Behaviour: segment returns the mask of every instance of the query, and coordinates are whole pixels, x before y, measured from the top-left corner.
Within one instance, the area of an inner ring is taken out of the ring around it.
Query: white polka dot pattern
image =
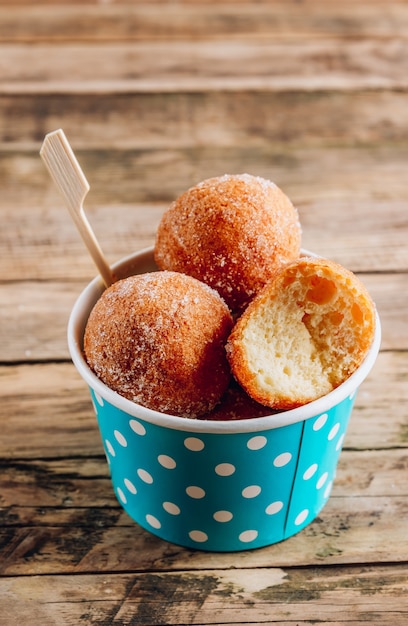
[[[279,455],[274,459],[273,463],[275,467],[282,467],[286,465],[290,462],[292,458],[292,454],[288,452],[286,452]]]
[[[93,394],[93,402],[97,416],[117,498],[126,510],[140,525],[169,541],[190,547],[199,547],[210,550],[235,550],[252,548],[280,541],[299,531],[316,517],[331,493],[338,457],[342,449],[353,398],[348,398],[336,407],[305,421],[267,431],[234,434],[192,433],[165,428],[128,416]]]
[[[338,421],[332,428],[329,433],[328,436],[328,440],[331,441],[336,436],[338,432],[340,427],[340,423]]]
[[[124,483],[127,488],[131,494],[135,495],[137,492],[137,490],[134,484],[127,478],[125,478],[124,481]]]
[[[204,489],[200,487],[196,486],[187,486],[186,491],[187,495],[194,499],[200,499],[204,498],[206,494]]]
[[[143,436],[146,434],[146,430],[142,423],[139,421],[132,419],[131,419],[129,423],[130,428],[134,431],[133,432],[141,436]]]
[[[253,541],[257,538],[258,534],[258,530],[247,530],[242,532],[239,536],[239,540],[244,543],[248,543]]]
[[[160,529],[161,527],[161,522],[154,516],[150,514],[147,514],[146,516],[146,520],[149,525],[156,529]]]
[[[115,457],[116,455],[115,450],[112,445],[108,439],[105,439],[105,445],[108,452],[112,457]]]
[[[94,396],[98,405],[102,407],[104,406],[104,402],[102,397],[99,394],[95,393],[94,392]]]
[[[225,511],[221,510],[222,511],[216,511],[213,516],[216,521],[221,522],[229,522],[233,518],[233,514],[229,511]]]
[[[313,429],[314,431],[318,431],[322,428],[323,428],[328,418],[328,414],[326,413],[322,415],[321,415],[314,421],[313,425]]]
[[[247,499],[257,497],[261,492],[261,487],[258,485],[253,485],[245,487],[242,491],[242,496]]]
[[[247,447],[252,450],[259,450],[263,448],[267,443],[267,438],[264,436],[255,436],[248,440]]]
[[[316,488],[319,489],[321,489],[327,480],[328,476],[328,472],[326,472],[322,474],[322,475],[318,480],[316,484]]]
[[[189,437],[184,440],[184,444],[186,448],[192,451],[199,451],[203,450],[205,445],[203,441],[201,439],[194,437]]]
[[[307,518],[309,514],[309,510],[307,509],[305,509],[301,511],[297,516],[294,523],[297,526],[301,525]]]
[[[280,511],[281,511],[285,504],[281,501],[276,501],[269,504],[265,510],[265,511],[268,515],[272,515],[276,514]]]
[[[181,511],[180,507],[175,504],[171,502],[163,502],[163,507],[166,512],[172,515],[180,515]]]
[[[309,480],[316,472],[318,468],[318,464],[314,463],[304,472],[303,477],[304,480]]]
[[[124,504],[128,503],[127,502],[127,499],[123,491],[119,486],[117,489],[117,491],[120,501]]]
[[[229,463],[219,463],[215,468],[215,472],[220,476],[228,476],[232,475],[235,471],[235,466]]]
[[[167,455],[159,455],[158,458],[159,464],[168,469],[174,469],[177,465],[175,460],[171,457]]]
[[[151,474],[145,470],[141,468],[139,468],[138,470],[137,468],[137,473],[140,479],[144,482],[148,484],[152,484],[154,479],[153,478]]]
[[[194,530],[189,532],[189,535],[191,539],[195,542],[202,543],[207,541],[208,540],[208,536],[205,532],[198,530]]]
[[[332,410],[305,421],[302,446],[299,457],[297,474],[294,485],[289,510],[285,535],[287,537],[311,522],[322,508],[326,502],[330,494],[335,474],[338,458],[342,447],[354,397],[348,398]]]
[[[114,434],[115,438],[119,444],[123,447],[126,447],[127,445],[127,441],[126,439],[120,431],[116,430],[114,430]]]

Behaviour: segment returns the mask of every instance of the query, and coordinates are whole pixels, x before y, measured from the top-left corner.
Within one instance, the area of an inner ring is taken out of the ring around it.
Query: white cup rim
[[[217,420],[194,419],[170,415],[156,411],[135,403],[114,392],[99,379],[88,366],[84,357],[82,346],[83,333],[91,309],[103,290],[102,279],[98,275],[87,285],[77,299],[70,314],[67,333],[69,350],[73,363],[83,379],[94,392],[104,400],[132,417],[139,418],[162,427],[196,433],[207,433],[232,434],[265,431],[290,425],[323,414],[348,397],[353,395],[372,369],[379,351],[381,340],[381,328],[378,314],[376,314],[376,328],[373,342],[362,364],[345,382],[325,396],[298,408],[260,417],[238,420]],[[120,275],[120,268],[128,266],[133,260],[138,265],[147,267],[152,260],[152,248],[146,248],[119,261],[113,265],[113,271]],[[302,255],[317,256],[313,253],[302,250]]]

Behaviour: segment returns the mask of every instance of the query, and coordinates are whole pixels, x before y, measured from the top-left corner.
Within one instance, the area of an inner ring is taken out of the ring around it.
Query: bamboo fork
[[[83,208],[83,202],[90,188],[87,180],[62,129],[48,133],[45,137],[40,151],[40,155],[56,185],[59,189],[64,199],[73,220],[100,273],[106,287],[110,286],[114,281],[113,273],[105,258],[100,246],[88,221]]]

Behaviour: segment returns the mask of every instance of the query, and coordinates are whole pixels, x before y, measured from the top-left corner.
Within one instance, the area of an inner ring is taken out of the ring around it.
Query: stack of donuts
[[[164,212],[157,231],[154,256],[159,271],[137,275],[116,282],[103,293],[90,314],[84,337],[84,353],[89,366],[106,385],[126,398],[156,411],[189,418],[208,419],[246,419],[301,406],[327,394],[347,379],[362,363],[373,340],[376,316],[374,303],[364,286],[355,274],[330,259],[301,254],[301,228],[298,212],[286,195],[273,182],[248,174],[223,176],[204,180],[185,192]]]

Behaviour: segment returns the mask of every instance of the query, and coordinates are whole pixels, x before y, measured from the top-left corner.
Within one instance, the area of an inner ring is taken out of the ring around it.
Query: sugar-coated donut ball
[[[216,289],[233,311],[241,311],[263,287],[277,268],[300,255],[301,231],[298,213],[288,198],[273,182],[247,174],[237,175],[226,175],[205,180],[188,190],[172,203],[163,215],[158,228],[155,245],[155,258],[158,268],[186,273],[206,283]]]
[[[154,410],[184,417],[195,418],[212,410],[219,401],[230,381],[230,371],[224,347],[233,323],[228,307],[217,292],[194,278],[176,272],[164,271],[136,275],[116,282],[104,292],[91,311],[84,334],[84,353],[89,366],[106,385],[126,398]]]
[[[291,409],[315,400],[331,391],[345,381],[362,363],[374,339],[376,320],[375,306],[365,287],[355,274],[336,263],[327,259],[306,257],[290,263],[279,271],[263,290],[251,303],[235,325],[227,344],[227,353],[234,376],[251,397],[260,403],[276,409]]]

